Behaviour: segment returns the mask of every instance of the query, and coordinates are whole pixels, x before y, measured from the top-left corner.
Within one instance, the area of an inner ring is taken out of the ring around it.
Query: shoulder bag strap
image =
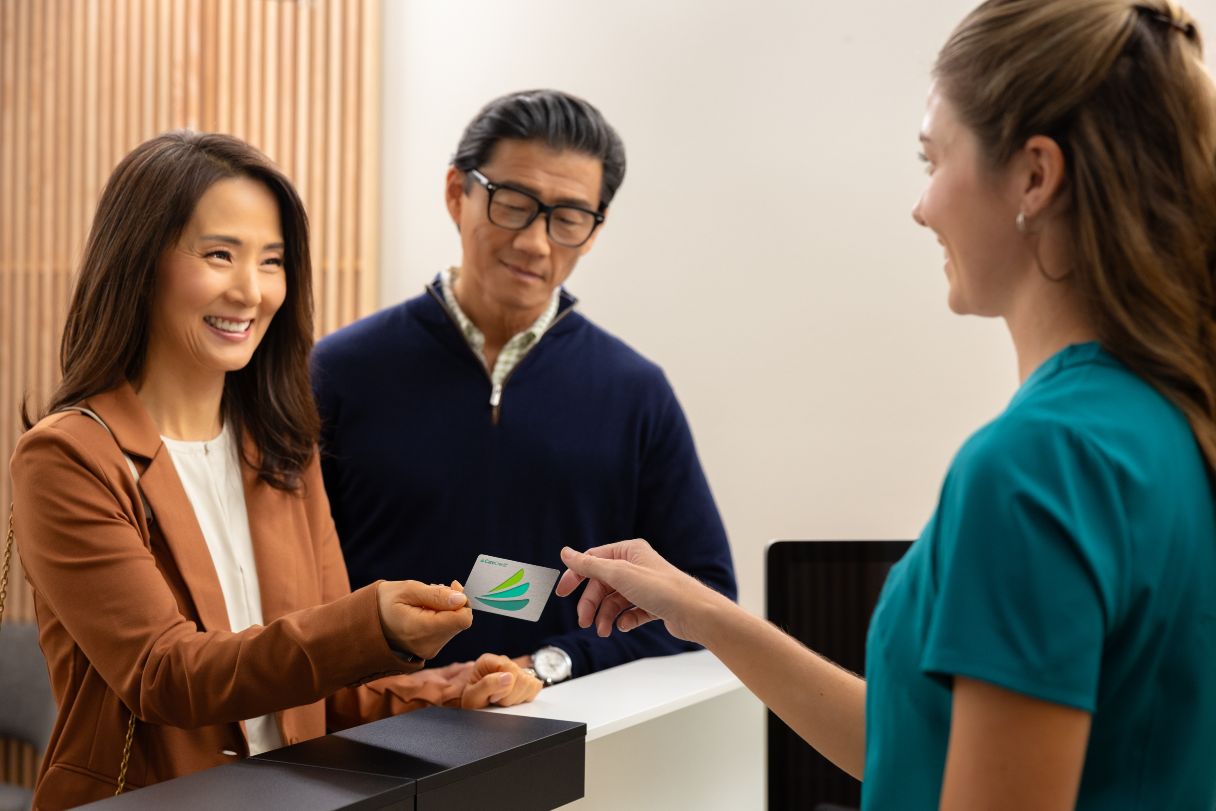
[[[10,502],[10,511],[2,570],[0,570],[0,625],[3,621],[4,610],[14,537],[13,522],[13,504]],[[121,794],[124,789],[135,725],[135,716],[133,712],[130,717],[124,743],[120,768],[115,795]],[[151,525],[153,518],[150,506],[139,484],[140,474],[131,457],[124,452],[123,456],[134,479],[138,490],[147,523]],[[91,410],[80,406],[68,406],[60,411],[74,411],[84,414],[98,423],[113,437],[112,432],[101,417]]]
[[[129,455],[121,451],[124,459],[137,486],[146,520],[151,525],[153,516],[150,506],[139,484],[140,476],[138,469]],[[93,411],[81,406],[66,406],[59,411],[75,411],[88,416],[104,428],[113,437],[112,432],[102,418]]]
[[[7,588],[14,537],[13,522],[13,506],[10,502],[10,512],[7,529],[7,533],[2,570],[0,570],[0,626],[3,622],[4,610],[7,593]]]

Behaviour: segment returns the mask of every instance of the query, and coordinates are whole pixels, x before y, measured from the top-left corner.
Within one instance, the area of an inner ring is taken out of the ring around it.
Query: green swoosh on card
[[[501,599],[518,597],[526,593],[530,588],[530,583],[524,583],[520,585],[500,592],[491,592],[483,596],[495,599]]]
[[[509,578],[490,590],[489,594],[493,594],[514,585],[523,579],[525,569],[521,568]]]
[[[488,599],[481,597],[475,597],[478,601],[488,606],[509,611],[519,611],[529,604],[530,599],[514,600]]]

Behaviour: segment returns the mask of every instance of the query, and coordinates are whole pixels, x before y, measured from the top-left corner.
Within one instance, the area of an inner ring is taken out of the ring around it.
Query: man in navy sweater
[[[313,356],[314,390],[323,421],[321,467],[354,588],[381,578],[445,582],[466,577],[479,553],[558,568],[563,544],[581,548],[643,536],[676,565],[733,598],[736,588],[729,546],[681,408],[661,369],[575,311],[576,299],[561,286],[594,243],[625,170],[624,146],[598,110],[584,100],[553,90],[513,93],[489,103],[467,127],[446,177],[445,202],[461,236],[462,262],[439,275],[423,294],[357,322],[319,342]],[[515,657],[549,684],[643,657],[676,653],[694,647],[670,636],[659,622],[605,639],[578,627],[575,600],[554,600],[535,623],[479,612],[473,627],[452,640],[433,664],[467,660],[490,650]]]

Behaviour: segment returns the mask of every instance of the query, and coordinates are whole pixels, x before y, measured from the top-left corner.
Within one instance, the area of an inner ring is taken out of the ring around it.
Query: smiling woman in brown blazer
[[[101,196],[60,347],[63,379],[42,419],[24,434],[11,461],[16,542],[30,582],[59,713],[36,788],[36,808],[65,808],[113,794],[117,785],[143,786],[426,704],[446,703],[473,707],[531,700],[541,685],[503,656],[407,676],[473,620],[459,587],[382,581],[351,593],[319,471],[316,447],[318,420],[307,383],[307,358],[313,335],[308,226],[301,202],[288,180],[258,151],[228,136],[175,132],[136,147],[117,167]]]

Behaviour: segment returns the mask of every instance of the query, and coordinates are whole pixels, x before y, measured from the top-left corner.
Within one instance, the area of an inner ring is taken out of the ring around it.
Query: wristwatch
[[[569,679],[572,674],[572,661],[569,655],[563,650],[554,646],[544,646],[536,651],[533,655],[533,668],[537,676],[547,687]]]

